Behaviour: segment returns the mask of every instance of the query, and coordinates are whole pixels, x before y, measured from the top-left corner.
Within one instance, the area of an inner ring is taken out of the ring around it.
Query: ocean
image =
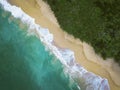
[[[39,39],[34,35],[27,35],[27,25],[25,28],[21,29],[19,25],[19,23],[22,23],[18,20],[13,18],[13,21],[10,22],[10,17],[12,18],[11,14],[1,9],[0,10],[0,19],[0,63],[0,90],[72,90],[76,88],[76,90],[78,90],[75,83],[71,84],[68,76],[65,75],[63,71],[63,66],[57,58],[52,54],[50,54],[50,51],[46,50],[45,47]],[[1,15],[6,14],[3,16]]]
[[[61,49],[56,47],[53,42],[53,35],[49,33],[49,29],[41,28],[39,25],[35,24],[34,19],[29,16],[23,12],[20,8],[11,5],[6,2],[6,0],[1,0],[0,3],[0,90],[109,90],[109,85],[107,79],[103,78],[100,77],[90,72],[89,72],[79,65],[75,63],[74,59],[74,54],[71,50],[65,49]]]

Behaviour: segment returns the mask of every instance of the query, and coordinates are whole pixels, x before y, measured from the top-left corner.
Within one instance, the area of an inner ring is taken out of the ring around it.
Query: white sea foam
[[[15,16],[13,17],[21,19],[22,22],[28,25],[30,30],[36,30],[33,32],[37,32],[37,34],[42,42],[44,43],[46,47],[50,49],[54,55],[58,58],[65,67],[65,72],[67,72],[74,80],[74,78],[78,78],[83,81],[80,82],[83,82],[85,86],[86,90],[110,90],[109,83],[108,85],[108,80],[104,78],[101,78],[101,77],[94,74],[90,72],[89,72],[81,66],[76,63],[75,62],[74,52],[68,49],[61,49],[54,45],[53,42],[54,38],[53,40],[53,35],[49,33],[49,30],[45,28],[40,27],[40,25],[36,24],[34,18],[31,17],[24,12],[22,10],[20,7],[18,7],[11,5],[5,0],[0,0],[0,4],[6,11],[11,12],[12,16]]]

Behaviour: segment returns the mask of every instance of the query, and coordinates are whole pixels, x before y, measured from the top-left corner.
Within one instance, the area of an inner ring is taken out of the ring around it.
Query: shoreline
[[[92,61],[89,61],[86,56],[84,52],[84,47],[82,42],[80,46],[80,44],[76,44],[65,39],[65,37],[64,32],[58,27],[60,26],[58,26],[46,17],[43,12],[40,12],[40,6],[34,6],[32,3],[33,3],[32,1],[28,3],[31,4],[30,3],[32,4],[30,6],[28,5],[28,6],[32,8],[30,9],[34,9],[33,10],[29,10],[29,8],[27,9],[25,6],[25,4],[27,5],[28,4],[26,3],[23,4],[22,0],[21,2],[20,2],[16,0],[12,1],[14,0],[10,0],[10,2],[18,6],[20,5],[20,6],[26,13],[35,18],[36,22],[37,23],[41,25],[42,27],[49,28],[50,32],[54,35],[54,40],[57,45],[63,48],[68,48],[75,52],[75,56],[78,63],[89,71],[101,76],[107,78],[109,82],[111,90],[112,90],[113,87],[113,89],[114,90],[118,90],[120,87],[119,85],[119,87],[116,85],[115,85],[112,87],[113,86],[110,85],[115,84],[112,80],[111,79],[108,72],[105,71],[103,67],[100,66],[102,65],[98,65]],[[100,72],[97,71],[100,70],[103,72],[104,72],[104,74]],[[36,13],[38,13],[39,10],[39,14],[37,16]],[[39,3],[41,2],[43,1],[39,1]],[[41,6],[44,7],[44,6],[45,5]],[[23,1],[25,2],[27,1]],[[33,7],[31,7],[32,5]],[[53,18],[52,20],[54,20]],[[57,29],[58,31],[56,31]],[[57,32],[59,31],[59,33]],[[92,66],[94,67],[91,67]]]

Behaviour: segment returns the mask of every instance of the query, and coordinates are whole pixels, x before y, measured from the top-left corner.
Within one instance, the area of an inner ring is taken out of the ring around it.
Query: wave
[[[68,49],[65,49],[58,47],[55,45],[53,36],[49,31],[47,28],[43,28],[39,25],[35,23],[35,19],[31,17],[24,12],[22,10],[20,7],[17,7],[13,5],[11,5],[5,0],[0,0],[0,4],[4,10],[9,11],[7,12],[11,12],[12,16],[14,16],[14,17],[19,19],[25,24],[29,27],[29,32],[28,30],[29,34],[31,31],[36,33],[35,34],[40,38],[40,39],[45,46],[47,48],[57,57],[64,66],[64,72],[70,75],[70,77],[80,85],[82,85],[84,89],[89,90],[110,90],[109,84],[107,79],[103,78],[102,78],[99,76],[98,76],[91,72],[89,72],[80,65],[75,62],[75,59],[74,52]]]

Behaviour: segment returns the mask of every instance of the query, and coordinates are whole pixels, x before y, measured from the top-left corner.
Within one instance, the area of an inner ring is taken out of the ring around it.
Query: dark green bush
[[[120,65],[120,1],[118,0],[45,0],[51,7],[51,8],[54,12],[61,27],[61,28],[70,34],[72,34],[75,38],[79,38],[83,41],[85,41],[90,44],[94,47],[96,53],[100,54],[104,59],[109,58],[114,58]]]

